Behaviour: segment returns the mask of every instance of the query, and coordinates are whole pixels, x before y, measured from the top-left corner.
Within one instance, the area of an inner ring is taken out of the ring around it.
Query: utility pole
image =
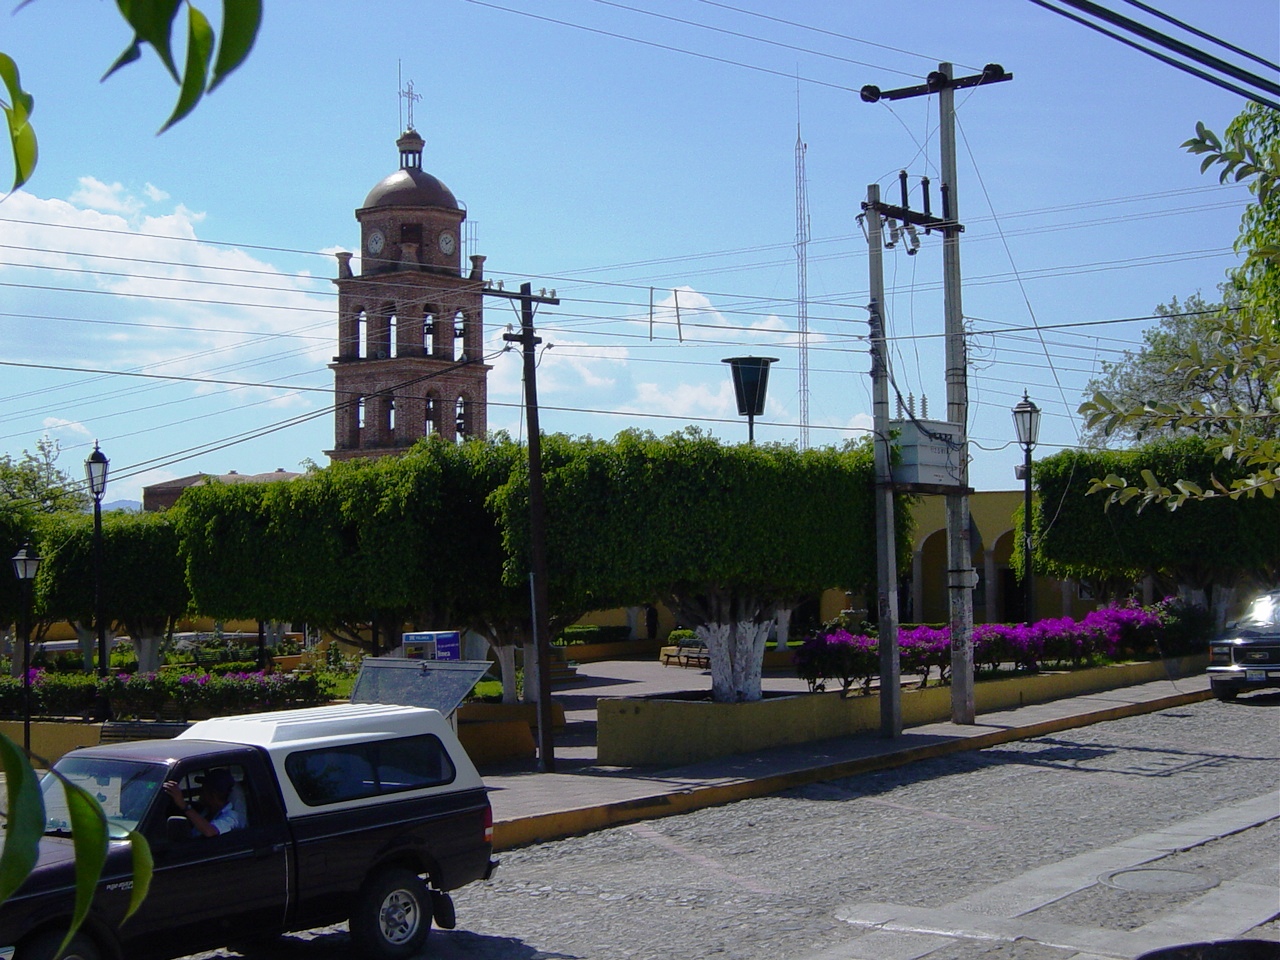
[[[888,357],[881,308],[884,298],[882,235],[879,185],[873,183],[867,187],[866,219],[871,297],[869,311],[873,387],[876,553],[880,693],[879,697],[881,737],[896,738],[902,734],[900,666],[898,643],[898,604],[894,510],[889,413]]]
[[[947,580],[951,629],[952,689],[952,722],[959,724],[975,723],[973,659],[973,588],[977,579],[973,568],[968,493],[967,400],[967,356],[961,301],[961,276],[958,226],[944,230],[943,261],[947,419],[959,427],[958,456],[959,487],[945,497],[946,511],[948,571]],[[944,212],[944,219],[959,224],[956,158],[953,70],[951,63],[939,63],[939,70],[946,79],[939,92],[940,132],[939,136]]]
[[[925,84],[886,92],[873,85],[863,86],[860,98],[868,103],[939,93],[942,215],[941,222],[929,216],[927,208],[923,216],[902,208],[904,222],[923,224],[927,232],[937,228],[943,235],[943,261],[945,361],[948,421],[958,432],[955,441],[957,461],[956,484],[946,490],[947,576],[951,637],[952,721],[958,724],[975,723],[973,679],[973,615],[972,592],[976,584],[969,534],[967,419],[967,356],[961,301],[959,236],[963,229],[958,218],[955,128],[954,90],[1013,79],[997,64],[987,64],[980,74],[955,79],[951,63],[943,63],[927,76]]]
[[[535,335],[533,324],[534,304],[560,304],[554,293],[534,295],[530,283],[524,282],[518,294],[494,289],[484,289],[485,294],[520,302],[521,332],[504,334],[504,341],[522,344],[528,439],[531,574],[530,581],[534,644],[536,652],[538,687],[537,707],[539,768],[542,772],[554,772],[555,766],[550,685],[550,649],[546,541],[546,513],[542,473],[536,378],[536,346],[543,341]]]

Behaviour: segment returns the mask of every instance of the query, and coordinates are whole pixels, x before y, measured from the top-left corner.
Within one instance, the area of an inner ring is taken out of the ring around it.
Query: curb
[[[909,763],[987,747],[1212,699],[1211,690],[1201,690],[1161,697],[968,736],[939,737],[936,742],[880,753],[865,757],[738,782],[694,787],[642,797],[495,822],[493,849],[497,852],[593,832],[610,827],[685,813],[741,800],[770,795],[795,787],[905,765]]]

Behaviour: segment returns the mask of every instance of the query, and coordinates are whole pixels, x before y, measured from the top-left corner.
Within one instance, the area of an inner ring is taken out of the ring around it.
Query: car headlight
[[[1210,664],[1219,665],[1228,665],[1232,663],[1231,647],[1228,645],[1211,645],[1210,650]]]

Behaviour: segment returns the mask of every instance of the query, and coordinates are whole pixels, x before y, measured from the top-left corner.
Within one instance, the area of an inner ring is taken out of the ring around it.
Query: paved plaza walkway
[[[752,797],[766,795],[806,783],[837,778],[950,753],[974,749],[1207,699],[1211,696],[1206,675],[1155,682],[980,715],[974,725],[935,723],[907,728],[900,738],[886,739],[872,733],[773,749],[666,769],[601,767],[595,763],[595,702],[598,697],[639,696],[711,689],[709,671],[662,665],[651,661],[612,661],[581,665],[577,682],[557,687],[552,695],[565,706],[567,729],[556,736],[556,773],[540,773],[529,763],[485,772],[495,816],[495,847],[500,850]],[[802,692],[808,687],[790,672],[766,672],[763,683],[765,692]]]

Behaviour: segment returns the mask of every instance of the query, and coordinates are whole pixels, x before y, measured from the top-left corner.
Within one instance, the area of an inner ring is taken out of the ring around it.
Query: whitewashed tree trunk
[[[139,666],[139,673],[146,673],[157,672],[160,667],[160,648],[164,635],[163,631],[156,633],[149,631],[141,631],[140,635],[132,637]]]
[[[783,607],[778,610],[775,618],[777,638],[777,650],[783,650],[788,649],[789,645],[788,639],[789,635],[790,621],[793,610],[789,607]]]
[[[1219,586],[1214,592],[1214,598],[1212,611],[1214,627],[1221,630],[1226,624],[1230,612],[1236,600],[1237,590],[1235,586]]]
[[[79,621],[71,621],[82,655],[85,672],[93,672],[96,644],[96,634],[91,625],[86,625]]]
[[[518,696],[516,672],[516,646],[511,644],[501,645],[491,645],[495,659],[499,666],[502,683],[502,703],[507,704],[514,704],[518,702]]]
[[[717,702],[739,702],[760,700],[762,696],[761,670],[765,645],[772,621],[757,622],[748,620],[731,623],[711,623],[697,627],[694,632],[707,644],[711,665],[713,699]]]

